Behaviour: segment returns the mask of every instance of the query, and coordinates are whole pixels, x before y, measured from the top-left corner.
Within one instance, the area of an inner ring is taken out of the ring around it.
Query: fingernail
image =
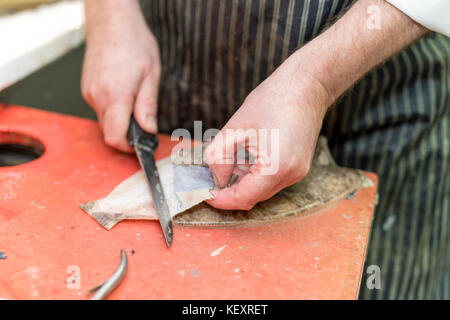
[[[147,116],[145,121],[147,125],[147,129],[151,132],[157,132],[157,120],[153,115],[149,115]]]
[[[238,175],[233,173],[230,178],[228,184],[227,182],[226,188],[232,187],[230,186],[237,180],[239,176]]]
[[[219,181],[215,174],[212,172],[211,172],[212,174],[212,178],[213,176],[214,183],[216,187],[220,187]]]

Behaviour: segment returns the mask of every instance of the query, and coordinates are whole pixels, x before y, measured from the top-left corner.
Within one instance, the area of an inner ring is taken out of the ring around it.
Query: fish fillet
[[[270,199],[259,203],[251,211],[230,211],[216,209],[202,202],[214,198],[210,192],[215,186],[210,170],[203,162],[198,165],[189,165],[186,161],[186,153],[180,155],[172,161],[170,157],[158,161],[157,165],[169,209],[175,223],[182,226],[219,227],[245,226],[270,223],[312,214],[353,192],[359,189],[374,185],[360,170],[340,167],[336,165],[328,149],[326,139],[321,137],[318,142],[310,171],[305,179],[281,191]],[[140,170],[117,186],[109,195],[102,199],[81,205],[82,209],[108,230],[120,221],[130,219],[157,220],[158,218],[143,171]]]
[[[158,216],[151,195],[143,170],[140,170],[115,187],[113,191],[106,197],[102,199],[81,205],[81,208],[93,217],[104,227],[109,230],[117,223],[122,220],[131,219],[158,220]],[[214,198],[209,191],[215,187],[213,179],[209,168],[202,166],[194,166],[174,165],[169,157],[158,161],[156,163],[171,216],[173,217],[177,214],[186,210],[205,200]]]

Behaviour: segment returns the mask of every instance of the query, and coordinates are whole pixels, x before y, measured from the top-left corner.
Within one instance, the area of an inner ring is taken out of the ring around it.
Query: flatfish
[[[318,142],[310,171],[303,180],[281,191],[270,199],[259,203],[249,211],[225,210],[216,209],[203,202],[213,198],[210,190],[216,188],[211,172],[206,164],[197,158],[203,152],[195,152],[195,148],[187,151],[179,152],[173,158],[169,157],[158,161],[157,165],[164,191],[173,220],[176,225],[207,228],[241,227],[272,223],[300,217],[315,213],[361,188],[372,186],[372,182],[359,170],[341,167],[335,163],[328,149],[326,138],[320,137]],[[140,170],[114,188],[109,195],[102,199],[83,204],[81,208],[105,228],[109,230],[120,221],[129,219],[148,220],[157,220],[158,218],[145,178],[144,173]]]

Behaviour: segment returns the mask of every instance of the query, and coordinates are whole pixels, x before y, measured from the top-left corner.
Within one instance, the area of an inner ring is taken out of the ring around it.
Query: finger
[[[143,80],[136,98],[134,110],[134,114],[136,119],[139,124],[144,130],[152,133],[156,133],[158,129],[157,126],[157,104],[158,92],[159,80],[155,77],[150,75],[143,79]]]
[[[99,110],[94,109],[96,112],[97,117],[97,121],[101,129],[103,130],[104,118],[104,111],[103,109],[99,109]]]
[[[108,145],[118,149],[125,152],[132,152],[133,150],[126,139],[126,135],[128,128],[132,110],[132,105],[133,101],[132,96],[122,102],[110,106],[106,109],[101,121],[104,135],[105,143]]]
[[[222,188],[226,186],[231,176],[235,166],[235,156],[237,152],[238,142],[232,134],[224,134],[225,130],[222,130],[213,140],[210,145],[206,149],[204,155],[207,162],[210,168],[217,185]]]
[[[281,177],[276,175],[261,175],[259,170],[250,170],[250,172],[240,179],[237,183],[233,184],[230,188],[226,188],[221,190],[213,190],[212,192],[215,197],[213,200],[208,200],[207,203],[216,208],[230,210],[249,210],[257,203],[269,198],[281,190],[280,185]]]

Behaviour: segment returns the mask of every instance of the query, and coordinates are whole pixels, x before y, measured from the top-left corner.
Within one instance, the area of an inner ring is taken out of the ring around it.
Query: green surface
[[[63,56],[57,60],[35,72],[19,82],[8,88],[0,92],[0,102],[11,104],[17,104],[67,114],[74,115],[91,119],[96,119],[94,111],[85,103],[81,95],[80,84],[83,57],[86,46],[82,45]]]

